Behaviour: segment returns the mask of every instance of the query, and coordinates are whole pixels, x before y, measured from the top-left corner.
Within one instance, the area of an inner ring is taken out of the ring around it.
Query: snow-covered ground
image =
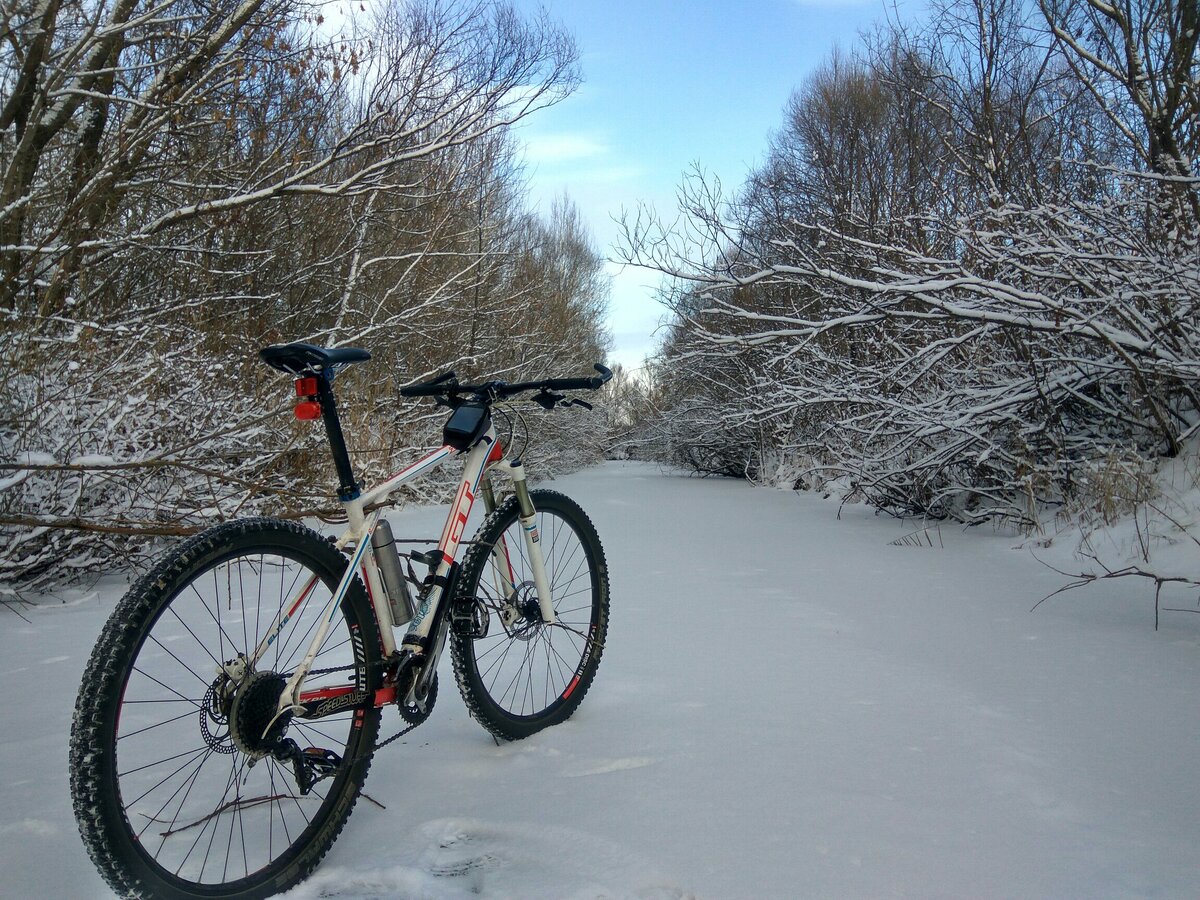
[[[1066,581],[999,534],[943,528],[933,547],[891,544],[916,527],[807,495],[755,489],[741,482],[687,478],[639,464],[611,464],[557,482],[592,514],[604,542],[612,574],[612,627],[597,682],[572,721],[521,743],[499,746],[467,716],[446,667],[440,703],[429,723],[377,756],[365,791],[387,809],[362,801],[319,871],[293,897],[722,898],[807,897],[1194,897],[1200,894],[1200,616],[1167,612],[1155,633],[1150,585],[1139,579],[1105,582],[1031,606]],[[29,623],[0,610],[0,667],[6,688],[0,723],[0,896],[90,898],[106,895],[75,833],[67,786],[67,731],[82,665],[121,585],[102,583],[66,604],[50,603],[26,612]],[[398,536],[437,533],[439,512],[415,509],[391,517]],[[399,718],[388,712],[382,734],[391,734]]]

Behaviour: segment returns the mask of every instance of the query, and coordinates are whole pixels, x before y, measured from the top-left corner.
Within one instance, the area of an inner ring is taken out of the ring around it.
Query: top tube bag
[[[490,424],[490,416],[486,404],[469,402],[461,405],[453,413],[443,428],[443,442],[460,451],[468,450],[472,446],[485,434]]]

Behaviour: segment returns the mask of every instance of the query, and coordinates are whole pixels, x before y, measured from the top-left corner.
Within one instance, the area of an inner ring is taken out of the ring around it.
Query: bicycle
[[[608,575],[602,547],[591,521],[576,503],[558,492],[528,488],[522,462],[508,457],[492,421],[492,404],[525,394],[545,408],[588,404],[560,392],[599,389],[612,375],[602,364],[587,378],[460,384],[453,372],[401,389],[405,398],[431,397],[451,410],[440,447],[368,490],[356,482],[335,402],[332,381],[347,366],[370,359],[368,351],[294,343],[263,348],[262,360],[296,379],[295,416],[324,423],[348,526],[336,541],[296,522],[260,517],[221,523],[186,540],[137,581],[114,609],[87,664],[74,714],[70,748],[73,807],[87,850],[103,877],[122,896],[257,898],[287,890],[311,873],[343,828],[363,785],[374,751],[422,723],[432,710],[438,692],[437,663],[448,641],[458,688],[472,716],[499,739],[517,740],[569,718],[592,684],[604,646],[608,620]],[[400,553],[381,509],[397,487],[460,455],[465,458],[462,477],[435,550]],[[395,704],[407,726],[398,734],[377,744],[383,706]],[[472,541],[462,540],[470,511],[481,493],[488,514]],[[496,475],[509,477],[512,492],[500,496],[491,482]],[[399,644],[393,630],[407,626]]]

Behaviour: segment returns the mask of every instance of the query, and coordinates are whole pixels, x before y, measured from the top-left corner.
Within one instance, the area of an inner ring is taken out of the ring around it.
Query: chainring
[[[411,725],[419,725],[427,719],[433,710],[438,694],[438,685],[439,681],[437,673],[435,672],[426,696],[423,710],[418,706],[405,704],[403,697],[397,700],[397,707],[402,718]]]

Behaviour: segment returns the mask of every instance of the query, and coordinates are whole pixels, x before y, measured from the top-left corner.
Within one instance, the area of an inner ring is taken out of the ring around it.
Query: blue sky
[[[517,0],[517,7],[530,11],[543,7],[577,39],[585,82],[571,98],[529,119],[517,132],[526,145],[526,163],[533,202],[546,212],[553,197],[565,191],[582,212],[602,252],[609,257],[618,232],[612,218],[642,202],[653,203],[660,212],[671,213],[682,174],[695,163],[719,177],[726,188],[735,189],[765,154],[770,133],[781,124],[783,108],[790,94],[836,47],[851,48],[860,32],[889,15],[882,0],[756,0],[671,3],[660,0]],[[610,266],[613,282],[610,322],[616,344],[611,359],[635,368],[652,348],[652,333],[665,312],[652,298],[657,279],[650,273]]]

